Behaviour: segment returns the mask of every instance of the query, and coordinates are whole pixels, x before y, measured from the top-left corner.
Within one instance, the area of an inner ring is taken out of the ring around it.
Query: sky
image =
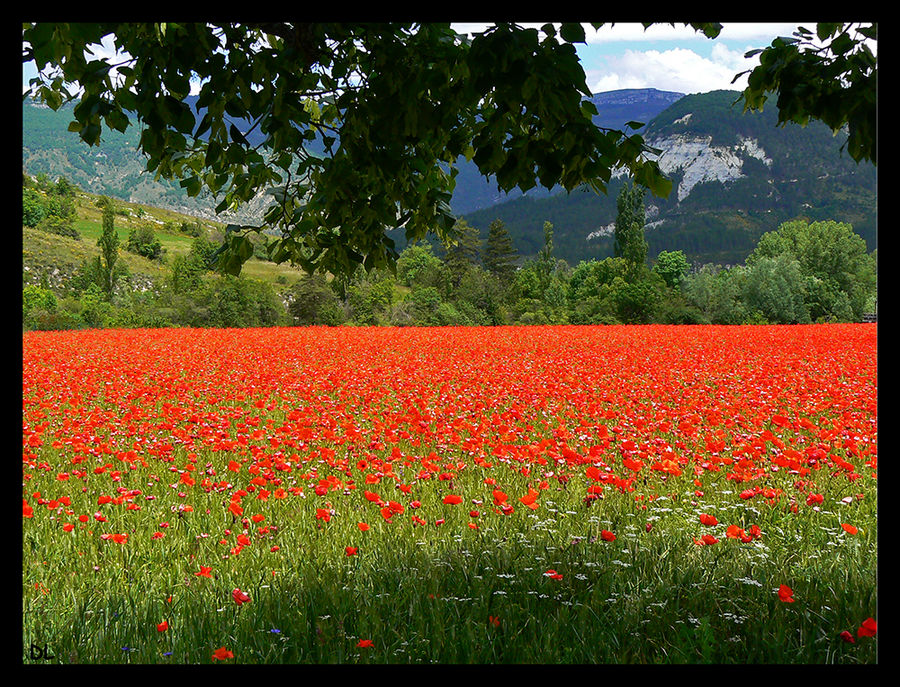
[[[732,84],[735,75],[756,65],[757,58],[745,59],[744,55],[748,50],[767,47],[776,36],[790,36],[799,25],[815,30],[815,22],[767,23],[746,22],[742,23],[724,23],[720,36],[713,40],[684,25],[656,24],[645,30],[640,23],[619,23],[596,30],[586,24],[586,44],[576,45],[587,79],[587,84],[592,93],[631,88],[649,88],[691,94],[721,89],[742,90],[746,84],[746,75]],[[452,26],[459,33],[482,30],[488,25],[459,23]],[[23,64],[23,91],[27,86],[29,79],[36,75],[32,64]],[[522,23],[539,29],[542,23]]]
[[[744,54],[753,48],[766,48],[777,36],[790,36],[800,25],[815,31],[815,23],[725,23],[718,38],[710,39],[688,26],[661,23],[645,29],[640,23],[619,23],[596,30],[586,25],[586,44],[576,45],[587,79],[587,84],[592,93],[633,88],[652,88],[689,94],[702,93],[720,89],[741,90],[746,86],[746,75],[731,83],[738,73],[756,66],[759,58],[745,59]],[[472,24],[454,25],[458,32],[481,29],[486,25]],[[539,28],[541,23],[523,25]]]

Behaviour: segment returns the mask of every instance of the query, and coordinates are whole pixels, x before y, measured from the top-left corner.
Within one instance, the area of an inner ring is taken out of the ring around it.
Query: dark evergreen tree
[[[470,225],[464,220],[458,220],[454,228],[458,237],[456,243],[448,248],[445,256],[444,261],[451,275],[452,285],[456,287],[467,270],[479,264],[479,232],[477,228]]]
[[[506,226],[502,220],[497,219],[490,223],[487,240],[485,241],[482,261],[486,269],[492,274],[501,278],[506,278],[515,271],[515,265],[518,255]]]

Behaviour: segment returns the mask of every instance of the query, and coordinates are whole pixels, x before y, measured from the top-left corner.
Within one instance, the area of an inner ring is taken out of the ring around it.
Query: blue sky
[[[756,66],[756,59],[746,60],[743,56],[749,49],[766,47],[778,35],[789,36],[800,25],[814,30],[815,22],[765,23],[759,22],[725,23],[719,38],[711,40],[690,28],[680,25],[658,24],[646,29],[636,23],[616,23],[613,27],[605,26],[597,31],[587,25],[587,44],[577,46],[589,87],[595,93],[626,88],[652,88],[689,94],[721,89],[741,90],[745,81],[731,82],[737,73]],[[460,32],[482,30],[488,25],[458,23],[453,26]],[[23,89],[35,74],[33,66],[25,64],[23,68]],[[541,27],[542,22],[522,25]]]

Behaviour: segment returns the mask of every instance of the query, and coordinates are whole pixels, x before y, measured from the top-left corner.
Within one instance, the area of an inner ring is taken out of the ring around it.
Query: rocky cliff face
[[[662,151],[657,160],[661,169],[668,177],[680,170],[683,175],[675,190],[679,202],[685,199],[699,182],[713,181],[726,182],[746,176],[742,172],[745,156],[753,157],[771,167],[772,161],[756,140],[741,137],[738,145],[733,147],[715,146],[711,145],[712,137],[682,134],[650,139],[647,144]]]

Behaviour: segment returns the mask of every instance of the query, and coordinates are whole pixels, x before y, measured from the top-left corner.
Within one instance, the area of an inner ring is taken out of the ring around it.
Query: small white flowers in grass
[[[760,587],[764,586],[758,581],[749,577],[744,577],[742,578],[738,578],[737,581],[747,585]]]

